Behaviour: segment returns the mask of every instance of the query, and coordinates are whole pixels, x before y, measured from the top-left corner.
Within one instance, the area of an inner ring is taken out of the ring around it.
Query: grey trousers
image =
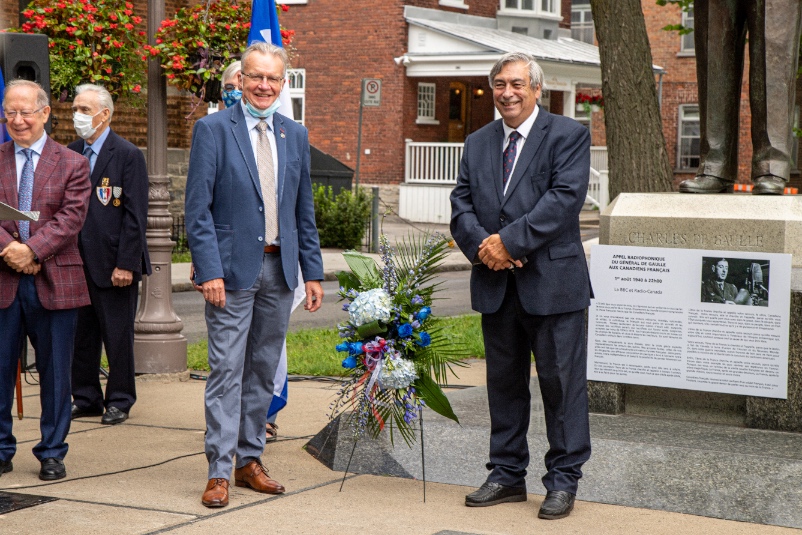
[[[235,456],[237,469],[260,457],[264,449],[266,415],[273,396],[273,380],[279,361],[288,326],[293,294],[284,281],[279,254],[264,254],[261,272],[252,288],[246,290],[226,291],[226,307],[215,307],[207,303],[205,313],[208,332],[208,357],[210,369],[205,392],[205,408],[206,426],[205,451],[209,465],[208,478],[230,478]]]

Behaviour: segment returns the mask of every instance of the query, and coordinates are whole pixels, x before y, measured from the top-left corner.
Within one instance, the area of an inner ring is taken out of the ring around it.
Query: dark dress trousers
[[[481,313],[487,364],[487,383],[491,422],[489,481],[512,487],[523,487],[529,459],[527,436],[530,408],[529,379],[533,352],[544,405],[549,449],[545,456],[546,473],[542,479],[547,490],[576,492],[582,464],[589,459],[591,449],[588,418],[584,313],[590,298],[589,276],[580,235],[578,216],[586,197],[590,164],[590,138],[588,130],[575,121],[540,109],[514,169],[506,195],[503,191],[502,151],[505,134],[499,119],[467,137],[457,183],[451,197],[452,208],[451,233],[464,254],[471,260],[476,259],[481,241],[496,232],[513,258],[528,260],[521,269],[494,271],[482,264],[473,266],[470,285],[473,309]]]
[[[138,286],[142,274],[151,274],[146,239],[148,196],[148,177],[144,156],[136,146],[111,131],[98,154],[91,176],[91,194],[86,222],[79,235],[79,249],[84,262],[91,305],[79,309],[72,374],[73,403],[80,408],[101,410],[112,405],[127,414],[136,399],[133,345]],[[133,271],[133,284],[123,287],[114,287],[111,278],[115,268]],[[109,362],[109,377],[104,398],[98,374],[103,345]],[[68,145],[71,150],[82,154],[85,141],[79,140]],[[105,185],[112,188],[110,196],[98,193]]]

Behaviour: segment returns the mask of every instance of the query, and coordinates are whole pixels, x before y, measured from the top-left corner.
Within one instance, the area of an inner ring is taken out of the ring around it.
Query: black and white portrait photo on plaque
[[[768,306],[769,292],[769,268],[770,264],[769,260],[713,257],[703,257],[701,280],[701,301],[707,303],[729,304],[753,306]]]

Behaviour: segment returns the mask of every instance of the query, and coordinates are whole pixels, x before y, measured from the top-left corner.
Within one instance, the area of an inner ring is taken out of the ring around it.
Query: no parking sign
[[[381,93],[381,79],[363,79],[362,92],[362,106],[370,106],[377,107],[380,105]]]

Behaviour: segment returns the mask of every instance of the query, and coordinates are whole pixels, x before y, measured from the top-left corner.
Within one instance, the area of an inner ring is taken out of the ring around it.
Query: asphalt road
[[[451,316],[471,313],[469,290],[469,271],[444,272],[436,278],[435,283],[440,283],[441,290],[435,293],[436,299],[432,306],[434,315],[443,316]],[[338,285],[336,281],[323,281],[324,301],[321,309],[314,313],[307,313],[300,305],[292,315],[290,321],[290,330],[325,327],[334,327],[348,317],[342,310],[342,304],[337,293]],[[173,308],[183,323],[183,333],[191,345],[206,337],[206,327],[204,317],[204,301],[200,293],[194,291],[173,293]]]

